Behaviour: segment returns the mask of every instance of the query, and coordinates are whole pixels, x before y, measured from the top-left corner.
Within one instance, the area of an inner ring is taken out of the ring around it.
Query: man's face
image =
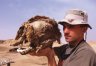
[[[79,25],[70,25],[65,23],[63,26],[63,28],[65,39],[67,42],[72,42],[77,41],[81,39],[83,39],[84,35],[84,31],[82,27]]]

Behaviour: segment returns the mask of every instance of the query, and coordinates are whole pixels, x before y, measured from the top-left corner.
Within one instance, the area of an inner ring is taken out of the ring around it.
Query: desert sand
[[[47,58],[44,56],[39,56],[41,57],[36,56],[32,56],[28,54],[26,55],[21,55],[20,53],[14,52],[9,52],[10,47],[11,48],[9,44],[0,44],[0,59],[5,59],[3,60],[8,59],[9,59],[15,62],[10,64],[12,65],[10,66],[48,66],[47,63]]]
[[[21,55],[20,53],[14,52],[9,52],[9,48],[10,49],[14,47],[10,46],[10,42],[8,41],[6,42],[0,43],[0,63],[3,59],[3,61],[7,59],[9,59],[15,63],[11,63],[11,66],[48,66],[48,61],[46,56],[33,56],[29,54],[25,55]],[[58,58],[56,57],[57,62],[58,60]],[[8,65],[3,65],[6,66]]]
[[[40,57],[36,56],[32,56],[28,54],[26,55],[21,55],[20,53],[14,52],[9,52],[9,49],[13,47],[10,46],[10,43],[8,43],[4,42],[6,43],[1,43],[0,46],[0,60],[5,59],[9,59],[13,61],[15,63],[11,63],[11,66],[48,66],[48,62],[47,57],[43,56],[38,56]],[[94,48],[92,49],[96,50],[96,42],[91,42],[93,41],[89,42],[89,44]],[[58,61],[58,58],[55,59]],[[5,64],[4,66],[6,66]]]

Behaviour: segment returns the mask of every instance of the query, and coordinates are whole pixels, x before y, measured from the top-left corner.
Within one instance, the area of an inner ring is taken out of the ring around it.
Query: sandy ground
[[[48,66],[48,62],[47,64],[48,61],[46,57],[44,56],[38,56],[40,57],[36,56],[32,56],[28,54],[26,55],[22,55],[16,52],[9,52],[9,49],[12,48],[9,44],[0,44],[0,60],[5,59],[10,59],[15,62],[10,64],[12,65],[10,66]],[[94,48],[92,49],[96,50],[96,42],[89,42],[89,44]],[[5,64],[4,66],[6,66]],[[57,59],[56,58],[56,60],[57,60]]]
[[[41,57],[36,56],[32,56],[28,54],[26,55],[22,55],[18,53],[14,52],[9,52],[9,49],[12,48],[8,45],[10,44],[0,44],[0,58],[1,60],[4,59],[2,60],[6,59],[10,59],[15,62],[10,64],[12,65],[10,66],[48,66],[47,60],[48,61],[46,57],[44,56],[39,56]]]

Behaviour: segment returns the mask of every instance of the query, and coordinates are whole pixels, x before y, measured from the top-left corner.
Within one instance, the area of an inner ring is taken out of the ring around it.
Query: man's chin
[[[69,39],[65,39],[67,43],[68,42],[69,43],[73,41]]]

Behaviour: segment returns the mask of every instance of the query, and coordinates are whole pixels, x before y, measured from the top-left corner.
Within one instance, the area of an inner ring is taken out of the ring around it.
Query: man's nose
[[[63,30],[65,34],[68,33],[69,33],[69,29],[68,28],[64,28]]]

